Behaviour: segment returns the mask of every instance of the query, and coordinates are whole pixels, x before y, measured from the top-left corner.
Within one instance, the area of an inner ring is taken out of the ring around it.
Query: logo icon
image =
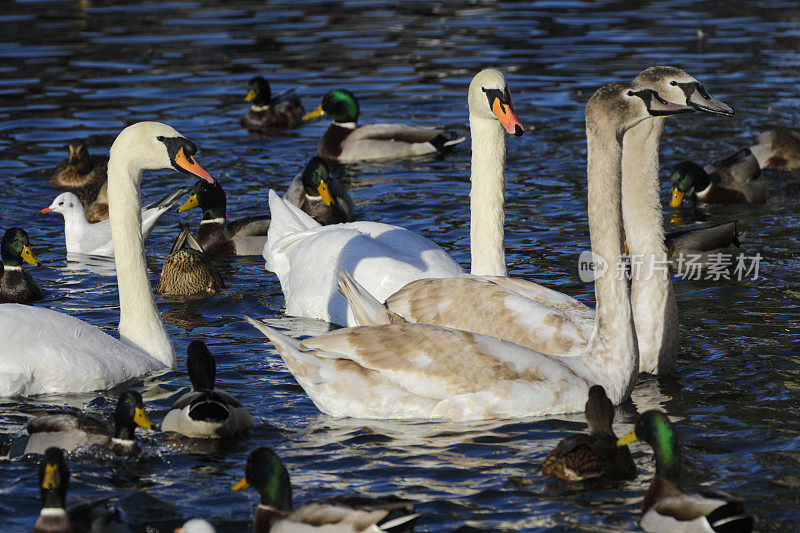
[[[602,257],[590,251],[585,251],[580,254],[578,261],[578,275],[582,282],[591,282],[603,276],[608,271],[608,265]]]

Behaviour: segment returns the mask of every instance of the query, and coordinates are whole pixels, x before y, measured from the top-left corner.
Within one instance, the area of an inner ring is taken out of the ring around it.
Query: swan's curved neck
[[[472,146],[471,175],[472,185],[470,195],[471,217],[470,229],[471,271],[473,275],[507,276],[504,246],[504,175],[505,153],[505,135],[503,127],[498,121],[477,117],[470,113],[470,123]]]
[[[659,193],[659,144],[665,121],[662,116],[641,122],[626,133],[623,140],[622,187],[622,202],[625,233],[631,259],[631,301],[641,360],[641,369],[648,372],[668,372],[671,368],[677,352],[677,308],[669,275],[664,237],[663,219]]]
[[[621,185],[621,168],[622,146],[612,129],[587,124],[588,215],[592,252],[604,260],[607,267],[605,273],[598,276],[595,282],[596,308],[594,327],[586,347],[587,367],[600,368],[609,381],[602,383],[613,402],[617,403],[627,397],[635,384],[639,364],[635,333],[633,327],[627,282],[618,265],[622,252]]]
[[[108,168],[108,189],[109,211],[120,301],[120,320],[119,324],[120,340],[131,347],[148,354],[172,368],[175,364],[174,349],[156,308],[147,274],[141,222],[141,203],[139,195],[139,186],[141,179],[141,169],[135,167],[125,158],[124,151],[112,148]]]

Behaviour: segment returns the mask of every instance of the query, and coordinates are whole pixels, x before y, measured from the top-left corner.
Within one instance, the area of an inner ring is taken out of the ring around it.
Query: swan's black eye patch
[[[174,161],[179,149],[184,148],[185,155],[190,156],[197,153],[197,147],[193,142],[183,137],[169,137],[158,136],[157,139],[163,143],[164,143],[167,149],[170,160]]]
[[[494,88],[487,89],[482,87],[482,91],[486,94],[488,102],[491,108],[494,104],[495,99],[499,100],[501,104],[511,106],[511,100],[510,93],[506,84],[503,90]]]

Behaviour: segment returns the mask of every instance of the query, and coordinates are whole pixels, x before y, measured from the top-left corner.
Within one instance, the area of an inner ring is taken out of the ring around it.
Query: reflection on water
[[[750,143],[760,131],[778,125],[797,127],[798,7],[794,2],[702,3],[674,0],[634,5],[621,1],[583,2],[314,2],[190,1],[127,3],[84,1],[7,3],[1,12],[0,65],[0,228],[23,225],[45,267],[29,269],[47,294],[41,305],[76,315],[115,335],[119,312],[113,261],[65,257],[62,221],[34,216],[59,193],[47,182],[69,139],[84,137],[92,153],[103,153],[123,126],[142,120],[167,121],[199,145],[198,161],[225,185],[231,219],[267,211],[267,189],[283,190],[315,151],[325,120],[267,138],[240,129],[247,80],[259,73],[269,77],[274,93],[295,87],[309,109],[332,87],[345,87],[359,96],[362,123],[385,121],[466,125],[466,87],[476,70],[491,65],[506,70],[519,117],[535,131],[508,145],[506,239],[510,274],[540,281],[591,304],[594,292],[576,276],[577,255],[587,248],[583,105],[596,86],[617,79],[629,79],[652,64],[677,64],[705,83],[711,93],[737,108],[733,120],[696,115],[670,119],[662,141],[663,166],[685,159],[705,161]],[[302,337],[329,331],[329,324],[284,316],[281,288],[259,258],[234,257],[220,263],[228,290],[200,299],[155,298],[178,353],[178,369],[130,384],[142,391],[155,421],[188,386],[184,349],[193,338],[205,338],[218,363],[217,381],[253,413],[256,426],[248,441],[202,442],[142,431],[145,455],[129,461],[81,453],[73,456],[69,501],[115,495],[139,531],[147,524],[166,532],[190,516],[205,515],[222,531],[246,530],[258,495],[230,492],[253,446],[269,445],[284,458],[295,483],[295,502],[353,491],[371,495],[397,494],[415,500],[422,514],[419,530],[448,532],[463,524],[482,529],[570,531],[635,531],[641,498],[654,469],[649,450],[633,447],[641,473],[634,481],[588,491],[559,487],[543,480],[537,465],[562,436],[585,427],[583,415],[465,425],[336,420],[319,414],[262,336],[240,318],[246,313]],[[661,407],[675,419],[684,449],[686,486],[723,489],[742,497],[764,531],[796,531],[800,424],[793,415],[797,411],[798,241],[798,176],[769,173],[770,197],[764,205],[666,210],[667,227],[736,219],[743,234],[743,254],[762,253],[761,278],[740,283],[677,282],[682,351],[673,377],[643,381],[617,413],[614,430],[622,434],[643,410]],[[468,266],[469,147],[463,145],[445,157],[355,165],[334,170],[352,192],[359,218],[401,225],[432,238]],[[0,530],[29,530],[37,515],[36,458],[0,461]],[[95,394],[0,400],[0,449],[21,435],[29,415],[67,405],[105,419],[113,407],[118,390]],[[154,285],[179,221],[198,222],[198,214],[169,212],[147,240],[148,264]],[[187,182],[185,175],[148,171],[143,179],[143,198],[157,198]]]

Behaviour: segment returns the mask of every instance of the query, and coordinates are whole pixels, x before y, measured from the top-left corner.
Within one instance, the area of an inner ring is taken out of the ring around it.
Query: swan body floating
[[[323,135],[318,144],[318,155],[326,160],[347,163],[360,161],[410,157],[445,151],[451,147],[464,141],[465,137],[458,137],[456,133],[439,127],[383,123],[357,126],[360,111],[357,99],[351,92],[344,89],[335,89],[328,92],[315,110],[304,116],[302,120],[309,120],[323,115],[330,116],[334,121]]]
[[[49,207],[41,210],[38,214],[55,213],[61,214],[64,218],[65,243],[68,254],[80,254],[100,256],[114,256],[111,222],[107,219],[96,223],[90,223],[87,219],[77,196],[70,192],[64,192],[55,198]],[[143,209],[141,213],[141,231],[145,238],[149,235],[157,222],[181,196],[188,191],[188,187],[182,187],[175,190],[160,200]]]
[[[194,144],[168,125],[152,122],[142,122],[125,128],[117,137],[110,151],[109,170],[109,198],[112,216],[110,220],[120,300],[119,341],[100,329],[72,316],[47,309],[15,304],[0,304],[0,338],[21,340],[0,346],[0,396],[26,396],[50,393],[72,393],[104,390],[149,372],[166,370],[175,366],[174,349],[156,308],[147,274],[141,223],[141,207],[139,192],[142,170],[172,168],[209,181],[214,179],[194,161],[193,157],[197,150]]]
[[[583,354],[571,357],[552,356],[493,337],[426,324],[397,324],[341,329],[299,342],[253,320],[248,320],[272,341],[295,378],[320,410],[334,417],[473,420],[477,419],[540,416],[583,410],[590,385],[602,385],[615,405],[628,398],[638,376],[639,362],[626,279],[607,274],[596,279],[597,318]],[[588,206],[592,250],[597,261],[605,261],[613,273],[622,252],[621,178],[622,140],[625,131],[651,116],[691,111],[692,107],[665,102],[653,91],[631,81],[604,85],[593,94],[586,107]]]
[[[451,257],[430,240],[397,226],[363,221],[323,227],[284,199],[270,192],[270,207],[272,218],[268,241],[263,251],[267,269],[278,275],[286,300],[286,314],[316,318],[342,325],[356,325],[346,302],[337,292],[337,267],[350,272],[360,284],[381,301],[411,281],[424,278],[449,278],[463,276],[463,270]],[[473,175],[473,197],[479,197],[476,210],[489,215],[473,221],[471,232],[473,251],[473,269],[488,268],[500,265],[505,273],[505,256],[501,245],[498,253],[494,243],[503,239],[503,217],[501,208],[499,216],[489,207],[503,198],[502,184],[489,187],[476,183],[476,173],[503,168],[505,155],[504,140],[505,132],[522,136],[524,128],[514,112],[504,74],[494,69],[486,69],[475,76],[469,88],[470,121],[473,143],[472,171]]]
[[[502,164],[496,163],[492,169],[476,173],[476,158],[473,154],[473,190],[471,194],[473,275],[444,279],[423,279],[412,282],[385,300],[388,310],[410,322],[433,324],[498,337],[544,353],[561,356],[570,356],[583,354],[592,332],[595,313],[577,300],[527,280],[506,277],[503,235]],[[622,163],[622,214],[631,251],[650,261],[665,257],[664,238],[658,192],[658,145],[664,118],[656,117],[632,127],[623,138]],[[641,370],[656,373],[669,373],[677,354],[677,313],[668,272],[637,272],[632,283],[632,294],[637,331]],[[666,92],[668,100],[684,102],[694,108],[727,115],[729,107],[710,97],[694,78],[674,67],[651,67],[637,77],[637,81],[659,93]],[[365,315],[366,324],[377,325],[383,316],[373,303],[360,302],[359,307],[374,310]],[[484,242],[478,239],[487,227],[494,227],[493,239]],[[490,204],[486,202],[492,191],[501,191]],[[502,148],[502,138],[496,138],[497,150]],[[351,291],[355,299],[364,293]]]

